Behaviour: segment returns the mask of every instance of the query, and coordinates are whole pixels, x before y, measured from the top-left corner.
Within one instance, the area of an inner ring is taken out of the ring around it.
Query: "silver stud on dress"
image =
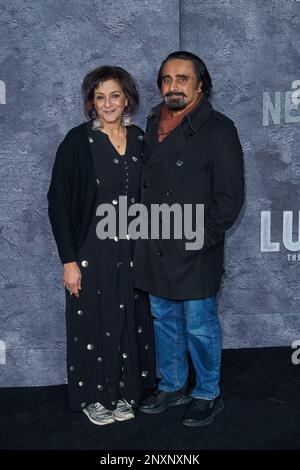
[[[81,387],[84,386],[84,382],[83,381],[79,381],[78,385]]]
[[[94,142],[92,138],[90,137],[88,138],[89,142],[89,143],[93,143]]]
[[[141,373],[142,377],[147,377],[148,375],[148,371],[142,371],[142,375]]]
[[[80,317],[81,316],[83,315],[83,311],[82,310],[78,310],[77,313]]]
[[[94,348],[93,344],[88,344],[87,347],[88,350],[93,350]]]
[[[86,268],[87,266],[88,268],[89,262],[87,260],[83,260],[81,263],[82,266]]]

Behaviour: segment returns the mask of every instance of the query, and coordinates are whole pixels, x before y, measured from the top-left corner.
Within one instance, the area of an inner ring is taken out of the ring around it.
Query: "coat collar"
[[[204,94],[198,105],[184,118],[182,122],[187,122],[190,128],[195,132],[199,129],[211,113],[213,111],[213,107],[206,97],[205,98]],[[159,120],[162,106],[163,106],[163,102],[158,105],[152,108],[150,112],[147,117],[148,120],[155,118]]]
[[[176,153],[180,153],[187,149],[189,137],[183,130],[187,128],[191,130],[187,134],[192,135],[197,132],[211,114],[213,110],[212,106],[208,100],[203,96],[197,107],[190,112],[183,120],[181,124],[174,129],[160,144],[158,141],[158,128],[162,103],[161,103],[153,108],[147,117],[148,121],[147,125],[147,129],[145,137],[145,143],[149,146],[151,153],[149,159],[145,163],[144,169]]]

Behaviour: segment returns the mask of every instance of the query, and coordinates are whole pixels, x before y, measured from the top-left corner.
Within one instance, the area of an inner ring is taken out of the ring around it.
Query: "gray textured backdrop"
[[[65,356],[64,292],[62,286],[62,271],[48,221],[46,195],[56,148],[67,130],[83,120],[80,87],[84,73],[101,64],[114,63],[125,67],[137,77],[142,95],[142,105],[136,120],[143,127],[147,110],[159,100],[155,84],[156,73],[163,57],[171,51],[183,48],[200,55],[205,61],[212,76],[215,91],[212,104],[236,122],[245,152],[247,184],[247,200],[242,219],[233,230],[227,246],[226,276],[220,299],[220,313],[224,334],[224,347],[249,347],[288,345],[300,337],[299,306],[300,294],[299,285],[300,259],[294,259],[300,252],[300,247],[286,248],[283,243],[283,211],[292,211],[294,218],[293,241],[298,240],[299,182],[299,125],[298,95],[294,95],[294,110],[289,109],[292,83],[299,78],[299,58],[300,2],[289,0],[205,0],[164,0],[126,1],[68,0],[0,1],[0,167],[1,177],[0,240],[1,244],[0,263],[0,386],[43,385],[63,383],[66,379]],[[267,252],[261,250],[261,211],[269,211],[272,222],[272,241],[279,242],[279,251]],[[268,112],[268,101],[274,106],[277,99],[276,111]]]

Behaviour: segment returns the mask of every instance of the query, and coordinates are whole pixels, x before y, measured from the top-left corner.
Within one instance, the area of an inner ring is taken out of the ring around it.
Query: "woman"
[[[133,288],[132,270],[133,264],[133,240],[116,236],[109,239],[99,239],[95,231],[100,218],[95,214],[99,204],[108,203],[116,209],[118,218],[119,196],[127,196],[128,206],[139,201],[143,132],[130,122],[130,114],[136,110],[139,98],[135,82],[128,72],[119,67],[103,66],[87,74],[82,85],[85,113],[91,120],[72,129],[60,145],[56,156],[48,195],[50,219],[59,254],[64,267],[64,283],[66,290],[67,356],[69,398],[72,411],[82,409],[92,423],[102,425],[134,418],[134,406],[138,404],[140,394],[143,388],[153,388],[155,383],[154,348],[151,319],[146,294]]]

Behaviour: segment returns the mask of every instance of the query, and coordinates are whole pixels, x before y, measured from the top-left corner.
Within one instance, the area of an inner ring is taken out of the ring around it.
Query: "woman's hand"
[[[63,276],[64,285],[70,293],[70,295],[74,294],[77,297],[79,297],[79,290],[81,290],[81,279],[82,277],[81,272],[78,266],[77,262],[72,262],[64,264],[64,278]]]

